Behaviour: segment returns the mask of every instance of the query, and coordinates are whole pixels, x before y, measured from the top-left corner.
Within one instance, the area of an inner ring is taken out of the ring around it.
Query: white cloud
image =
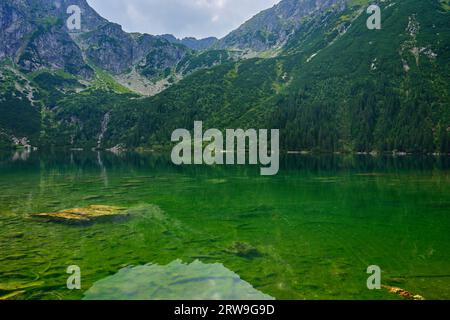
[[[200,38],[211,36],[222,37],[259,12],[272,6],[281,0],[88,0],[89,4],[101,15],[111,21],[121,24],[127,32],[143,32],[153,34],[160,34],[171,33],[178,37],[194,36]]]

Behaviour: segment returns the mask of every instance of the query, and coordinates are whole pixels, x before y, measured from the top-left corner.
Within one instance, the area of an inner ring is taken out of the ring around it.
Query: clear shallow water
[[[185,283],[209,284],[215,270],[240,277],[242,282],[221,277],[217,288],[208,287],[212,295],[228,297],[230,290],[242,284],[249,292],[278,299],[399,299],[386,290],[369,291],[366,286],[368,265],[379,265],[383,271],[382,284],[403,288],[428,299],[450,299],[450,158],[407,157],[286,156],[277,177],[259,177],[259,167],[174,167],[165,156],[128,154],[118,156],[108,153],[73,153],[64,154],[1,154],[0,159],[0,296],[12,294],[18,299],[79,299],[92,297],[92,293],[103,284],[114,283],[115,298],[158,298],[170,291],[170,297],[190,298]],[[136,213],[126,220],[96,223],[88,226],[72,226],[36,220],[30,214],[87,206],[93,204],[123,206]],[[82,276],[82,291],[71,291],[66,288],[66,268],[71,265],[80,265]],[[147,288],[153,283],[160,288],[150,295],[130,289],[130,276]],[[174,265],[181,265],[183,280],[178,282],[180,275],[172,270]],[[130,272],[126,270],[146,270],[152,265],[150,274]],[[161,214],[154,215],[155,205],[161,209]],[[192,264],[203,266],[190,272]],[[127,281],[117,282],[124,273]]]

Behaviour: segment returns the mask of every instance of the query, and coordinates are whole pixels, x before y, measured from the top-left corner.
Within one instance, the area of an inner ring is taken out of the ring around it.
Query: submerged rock
[[[34,217],[47,219],[47,220],[52,222],[71,223],[88,223],[93,222],[107,218],[125,217],[128,216],[128,212],[126,212],[124,208],[102,205],[91,205],[86,207],[69,209],[57,212],[46,213],[42,213],[31,215]]]
[[[425,298],[419,295],[414,295],[411,293],[401,288],[389,286],[382,286],[390,292],[394,294],[396,294],[406,299],[411,300],[425,300]]]
[[[197,260],[189,264],[184,264],[180,259],[163,266],[151,264],[134,267],[129,267],[122,269],[116,274],[96,282],[84,295],[84,300],[211,300],[273,300],[272,297],[257,290],[250,284],[241,279],[239,275],[228,269],[223,265],[218,263],[212,264],[205,264]]]
[[[247,243],[243,242],[234,242],[232,246],[225,250],[228,253],[233,254],[237,256],[245,258],[250,259],[262,256],[261,252],[255,247]]]

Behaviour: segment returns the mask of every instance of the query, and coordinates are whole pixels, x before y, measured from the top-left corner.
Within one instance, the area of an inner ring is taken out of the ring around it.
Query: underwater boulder
[[[165,266],[151,264],[140,266],[123,268],[116,274],[96,282],[84,295],[84,300],[273,300],[272,297],[257,290],[250,284],[241,279],[240,276],[219,263],[211,264],[205,264],[197,260],[189,264],[176,260]]]
[[[76,208],[64,210],[58,212],[44,213],[34,214],[31,216],[38,218],[42,218],[52,222],[66,223],[71,224],[79,224],[95,222],[101,220],[128,216],[128,212],[123,208],[113,206],[101,205],[91,205],[86,207],[80,208]]]

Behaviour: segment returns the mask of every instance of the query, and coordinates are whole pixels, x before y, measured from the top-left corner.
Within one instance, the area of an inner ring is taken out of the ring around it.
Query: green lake
[[[369,290],[367,268],[374,264],[382,268],[382,284],[403,289],[427,299],[450,299],[450,157],[293,155],[283,156],[277,177],[259,176],[259,166],[173,166],[168,156],[157,154],[120,154],[88,152],[37,153],[4,153],[0,155],[0,297],[16,299],[118,299],[264,298],[285,299],[401,299],[386,289]],[[126,208],[130,214],[126,219],[103,221],[85,225],[72,225],[36,219],[33,214],[85,207],[90,205],[106,205]],[[80,266],[82,290],[67,290],[67,266]]]

